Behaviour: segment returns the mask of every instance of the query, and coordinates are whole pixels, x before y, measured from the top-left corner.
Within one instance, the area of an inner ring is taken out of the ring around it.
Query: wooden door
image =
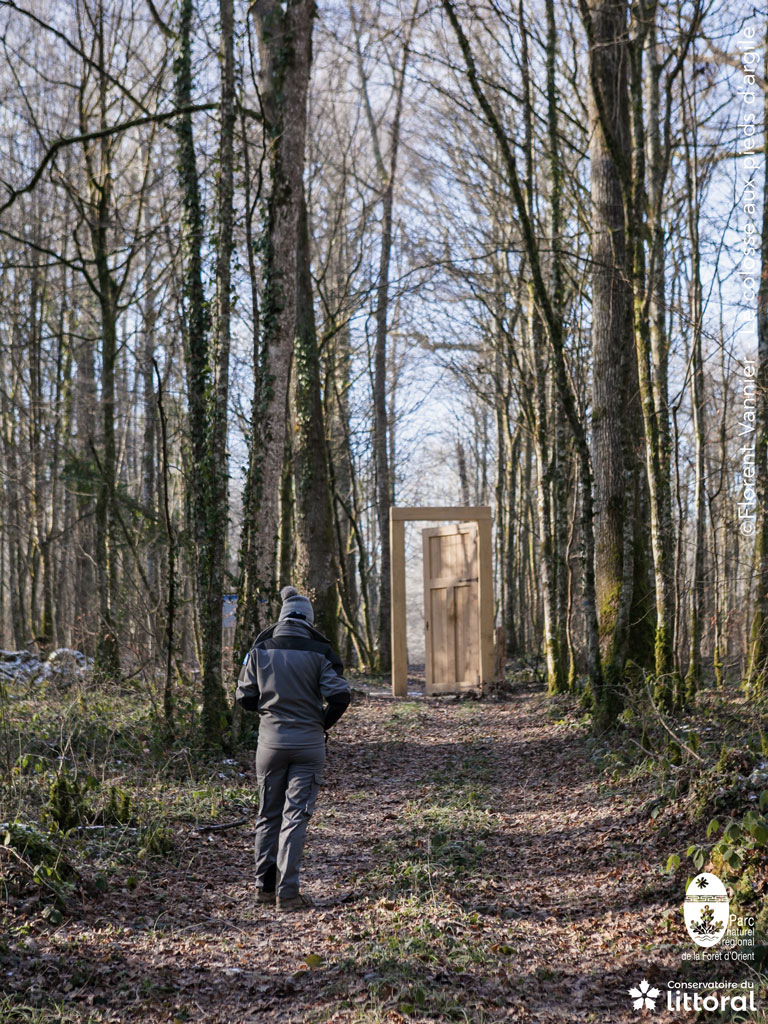
[[[446,526],[423,530],[426,670],[426,694],[457,692],[462,689],[481,687],[479,602],[478,585],[478,532],[476,523],[465,523],[458,526]]]

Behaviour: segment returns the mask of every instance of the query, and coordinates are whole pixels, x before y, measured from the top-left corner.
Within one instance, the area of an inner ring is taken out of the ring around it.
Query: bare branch
[[[163,21],[153,1],[154,0],[147,0],[149,9],[154,21],[161,32],[166,38],[173,39],[176,37],[170,27]]]
[[[149,110],[140,100],[136,98],[120,79],[110,73],[102,67],[80,47],[67,37],[64,33],[57,29],[53,25],[17,4],[14,0],[0,0],[0,7],[7,7],[23,15],[31,20],[44,30],[51,33],[82,59],[88,65],[98,70],[114,86],[128,98],[139,109],[148,114]]]
[[[99,139],[151,123],[160,123],[181,115],[216,109],[219,104],[213,103],[194,105],[132,119],[117,125],[91,132],[61,138],[52,144],[44,156],[34,174],[27,184],[19,189],[14,189],[6,182],[4,183],[10,194],[0,208],[0,214],[11,206],[19,196],[32,191],[40,179],[45,169],[59,151],[70,145]],[[1,4],[7,0],[0,0]]]

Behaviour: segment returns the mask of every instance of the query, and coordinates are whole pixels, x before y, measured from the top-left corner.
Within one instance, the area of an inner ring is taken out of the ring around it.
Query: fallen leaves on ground
[[[566,720],[554,722],[540,693],[516,693],[506,702],[452,702],[424,697],[400,702],[376,692],[357,702],[337,726],[329,746],[326,779],[309,833],[303,879],[317,909],[307,913],[279,915],[254,901],[251,829],[239,828],[205,835],[178,824],[175,860],[159,860],[129,886],[84,899],[78,913],[57,925],[36,917],[21,941],[0,948],[6,1002],[66,1006],[68,1020],[160,1024],[195,1020],[215,1024],[418,1021],[627,1022],[639,1019],[628,990],[644,977],[664,993],[668,980],[713,976],[681,962],[681,951],[691,948],[678,910],[683,894],[662,869],[667,853],[639,810],[647,794],[628,784],[607,783],[590,758],[584,728]],[[18,937],[26,909],[10,906],[7,923]],[[674,1020],[662,1009],[654,1019]]]

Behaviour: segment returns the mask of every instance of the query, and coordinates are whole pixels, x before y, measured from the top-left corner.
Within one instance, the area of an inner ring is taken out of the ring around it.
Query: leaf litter
[[[309,832],[303,873],[304,889],[317,906],[309,913],[279,915],[254,901],[251,828],[204,833],[176,824],[176,858],[147,863],[137,883],[82,897],[76,913],[55,924],[14,905],[6,906],[6,925],[24,941],[0,945],[5,1004],[66,1007],[66,1020],[85,1022],[210,1022],[216,1024],[409,1021],[628,1022],[638,1019],[629,990],[644,980],[663,990],[668,980],[696,978],[695,966],[681,963],[681,953],[690,947],[680,912],[683,893],[663,869],[666,852],[655,829],[639,810],[648,794],[629,783],[607,782],[589,755],[586,729],[566,719],[552,721],[547,702],[537,693],[516,693],[507,700],[458,703],[432,697],[399,702],[374,693],[354,705],[335,729],[329,745],[326,779]],[[660,1006],[653,1019],[675,1020]],[[253,764],[242,768],[255,789]]]

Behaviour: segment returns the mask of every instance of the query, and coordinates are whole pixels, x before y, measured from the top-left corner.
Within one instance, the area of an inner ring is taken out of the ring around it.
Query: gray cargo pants
[[[259,796],[259,807],[255,832],[255,871],[257,888],[266,891],[276,891],[281,899],[295,897],[299,891],[299,874],[309,820],[312,815],[325,761],[324,743],[317,747],[286,749],[273,749],[259,744],[257,748],[256,765]]]

